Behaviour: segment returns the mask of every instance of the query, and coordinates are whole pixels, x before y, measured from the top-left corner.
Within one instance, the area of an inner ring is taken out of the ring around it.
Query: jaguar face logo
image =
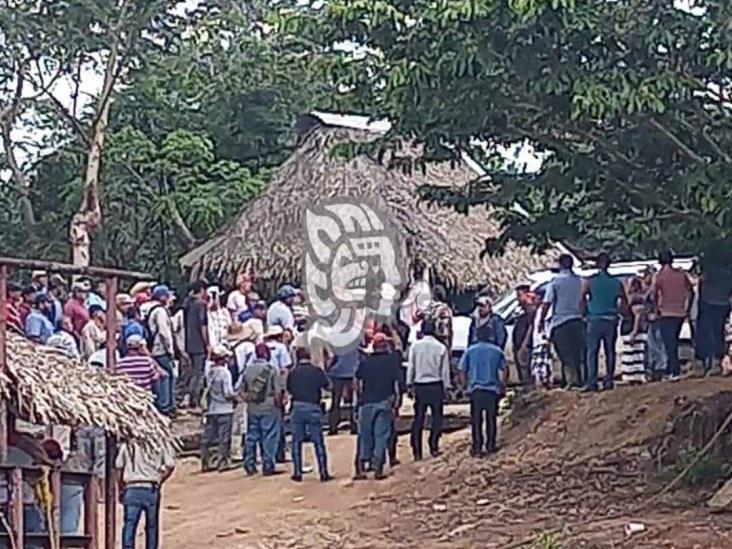
[[[333,201],[306,208],[305,225],[308,242],[303,268],[303,276],[312,322],[308,336],[325,339],[334,350],[342,352],[351,350],[359,344],[369,320],[386,321],[392,317],[399,303],[400,292],[406,281],[403,271],[403,262],[396,234],[386,222],[386,217],[373,206],[352,198],[340,198]]]

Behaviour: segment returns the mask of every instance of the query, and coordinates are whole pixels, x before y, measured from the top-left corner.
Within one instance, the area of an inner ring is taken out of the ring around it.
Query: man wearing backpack
[[[255,346],[255,360],[245,369],[242,383],[243,399],[247,404],[247,430],[245,439],[244,468],[247,475],[256,475],[257,446],[262,449],[262,476],[270,476],[275,474],[275,461],[282,425],[281,411],[284,388],[283,378],[271,363],[270,351],[266,344],[261,343]]]
[[[152,305],[149,309],[145,321],[147,325],[148,343],[152,356],[167,375],[158,380],[156,386],[156,406],[160,412],[167,415],[173,413],[175,406],[175,400],[173,392],[174,383],[173,359],[175,352],[175,348],[171,317],[168,311],[168,304],[172,295],[170,289],[164,285],[158,285],[152,290]]]

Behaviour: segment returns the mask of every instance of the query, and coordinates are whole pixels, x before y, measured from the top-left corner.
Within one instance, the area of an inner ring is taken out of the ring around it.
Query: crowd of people
[[[96,367],[106,368],[107,341],[116,340],[116,371],[150,393],[159,412],[171,416],[184,413],[202,415],[201,471],[229,470],[233,445],[240,446],[245,474],[279,475],[287,454],[286,427],[290,428],[291,479],[299,483],[311,469],[303,463],[303,444],[313,443],[321,482],[332,480],[323,425],[331,436],[337,434],[344,420],[357,439],[353,479],[383,479],[398,464],[396,422],[406,394],[415,402],[410,441],[413,460],[423,460],[423,429],[428,410],[431,420],[428,447],[430,456],[439,456],[444,406],[451,389],[459,386],[469,396],[472,434],[471,455],[480,458],[497,451],[497,408],[506,391],[509,375],[505,353],[509,335],[503,318],[494,313],[489,295],[477,294],[471,315],[467,346],[457,364],[452,364],[453,314],[444,287],[434,286],[428,305],[385,323],[370,322],[359,344],[347,350],[332,350],[325,341],[309,337],[306,297],[295,287],[283,284],[269,304],[254,289],[254,276],[243,272],[229,292],[216,283],[194,282],[181,303],[167,285],[138,283],[114,298],[117,332],[110,338],[106,331],[106,288],[86,278],[69,283],[58,275],[35,271],[28,286],[8,285],[7,320],[8,328]],[[660,255],[660,269],[623,280],[610,274],[610,256],[599,254],[596,274],[585,279],[575,273],[572,256],[560,256],[558,273],[542,293],[521,285],[516,290],[522,313],[515,319],[511,338],[519,385],[526,389],[553,386],[553,353],[560,359],[562,386],[590,392],[615,388],[616,338],[622,337],[619,378],[629,383],[680,379],[679,338],[682,322],[692,318],[696,353],[707,374],[719,373],[726,350],[724,326],[730,311],[731,277],[721,269],[706,263],[698,280],[674,266],[671,253]],[[124,547],[130,547],[142,512],[154,514],[160,492],[150,495],[141,488],[158,487],[172,473],[172,456],[153,456],[150,464],[126,448],[117,461],[121,477],[134,479],[123,485],[125,506]],[[605,376],[599,377],[600,348],[605,355]],[[330,391],[330,410],[325,411],[323,392]]]
[[[559,270],[544,292],[532,292],[528,286],[520,286],[517,291],[522,313],[517,320],[513,333],[514,356],[520,380],[529,385],[549,388],[552,384],[552,354],[556,353],[561,365],[561,385],[587,392],[614,389],[616,381],[616,365],[620,363],[619,379],[631,384],[667,380],[678,381],[682,375],[679,348],[681,331],[685,321],[689,324],[694,351],[703,375],[721,375],[723,362],[727,355],[726,326],[730,312],[730,297],[732,293],[732,276],[725,267],[709,259],[701,261],[698,277],[674,266],[673,254],[667,251],[660,254],[658,270],[647,268],[642,272],[624,279],[610,274],[611,260],[607,253],[599,254],[596,263],[597,272],[586,279],[575,273],[572,256],[564,255],[559,258]],[[601,380],[598,371],[600,348],[605,356],[605,375]]]

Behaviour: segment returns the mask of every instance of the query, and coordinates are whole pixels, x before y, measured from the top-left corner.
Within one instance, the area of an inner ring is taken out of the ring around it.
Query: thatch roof
[[[169,420],[157,412],[150,394],[137,386],[125,376],[95,369],[83,363],[69,358],[59,350],[37,345],[20,336],[9,332],[7,338],[6,369],[0,372],[0,397],[10,403],[22,417],[34,423],[75,427],[84,426],[99,427],[120,439],[134,440],[146,447],[175,446]]]
[[[490,285],[502,291],[530,271],[547,265],[548,257],[536,255],[526,248],[510,245],[503,256],[479,258],[487,238],[498,236],[500,228],[490,209],[473,208],[467,215],[418,200],[417,189],[424,184],[449,186],[464,185],[478,177],[468,164],[428,164],[425,171],[417,170],[408,175],[398,169],[389,169],[374,158],[363,154],[348,159],[332,153],[336,144],[372,140],[389,127],[382,124],[372,124],[364,117],[346,117],[318,114],[305,117],[299,121],[300,140],[292,156],[280,166],[273,179],[259,196],[243,208],[236,218],[215,237],[186,254],[181,260],[182,267],[191,269],[192,278],[211,273],[226,277],[244,269],[252,270],[261,277],[274,282],[299,282],[306,241],[303,225],[305,206],[327,199],[342,196],[359,197],[374,203],[389,215],[399,234],[406,258],[412,264],[417,261],[429,267],[437,279],[452,287],[463,288]]]

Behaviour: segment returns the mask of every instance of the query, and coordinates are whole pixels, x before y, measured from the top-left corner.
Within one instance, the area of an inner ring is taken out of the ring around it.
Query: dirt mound
[[[388,523],[387,545],[444,547],[520,547],[544,533],[546,547],[561,539],[561,547],[613,547],[622,542],[628,547],[664,547],[667,540],[673,540],[673,547],[732,547],[726,527],[709,528],[708,517],[701,505],[711,488],[675,491],[648,506],[649,499],[667,482],[661,473],[674,465],[688,447],[702,448],[732,410],[732,379],[706,379],[632,387],[621,387],[612,392],[590,395],[557,391],[533,394],[518,399],[502,427],[499,453],[487,461],[468,458],[469,441],[466,435],[446,445],[446,455],[417,469],[423,483],[403,483],[381,498],[400,520]],[[630,519],[643,521],[648,529],[635,544],[625,539],[624,526]],[[710,453],[723,459],[731,457],[729,434],[724,435]]]

